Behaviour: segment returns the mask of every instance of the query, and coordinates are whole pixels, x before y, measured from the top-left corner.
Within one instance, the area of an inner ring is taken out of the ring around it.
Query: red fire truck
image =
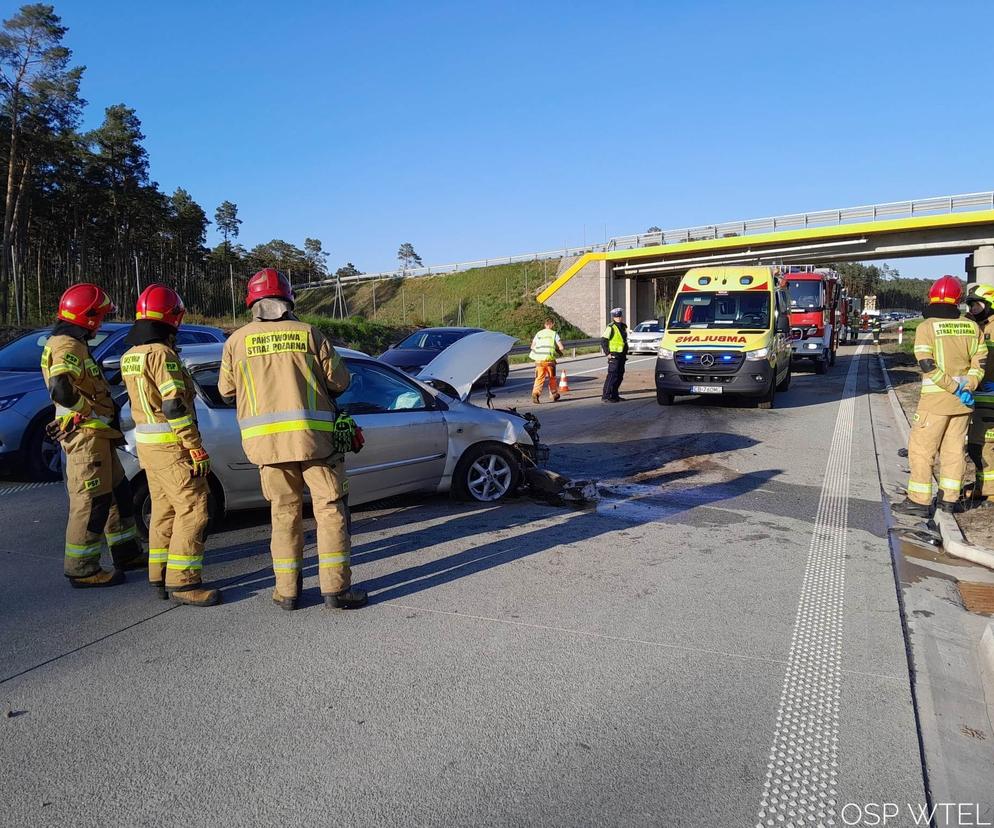
[[[791,340],[794,359],[809,359],[814,361],[816,373],[822,374],[835,362],[841,327],[841,305],[842,286],[837,272],[826,268],[817,268],[810,266],[790,266],[784,276],[788,284],[790,300],[790,312]]]

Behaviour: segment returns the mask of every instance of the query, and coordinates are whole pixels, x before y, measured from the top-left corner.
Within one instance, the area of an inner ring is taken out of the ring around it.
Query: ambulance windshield
[[[767,291],[755,292],[742,291],[723,293],[685,293],[678,296],[674,304],[668,325],[670,329],[716,328],[746,328],[765,329],[769,327],[770,315],[770,295]]]

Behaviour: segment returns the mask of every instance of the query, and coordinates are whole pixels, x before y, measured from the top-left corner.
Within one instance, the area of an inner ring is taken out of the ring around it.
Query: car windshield
[[[400,349],[435,350],[441,351],[473,331],[468,330],[462,331],[442,331],[422,330],[414,333],[396,346]]]
[[[645,323],[641,323],[634,328],[634,332],[645,333],[658,333],[662,332],[662,328],[659,323],[655,322],[651,323],[647,322]]]
[[[822,305],[821,292],[821,282],[814,280],[789,280],[790,309],[818,310]]]
[[[696,293],[686,293],[678,296],[674,304],[668,327],[677,329],[694,328],[768,328],[770,313],[770,293],[762,292]]]
[[[45,344],[51,335],[51,329],[43,329],[34,331],[11,342],[7,345],[0,349],[0,371],[40,371],[41,354]],[[108,332],[99,331],[89,343],[91,350],[107,338]]]

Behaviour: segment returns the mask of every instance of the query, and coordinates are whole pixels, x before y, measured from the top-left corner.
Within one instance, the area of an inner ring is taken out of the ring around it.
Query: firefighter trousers
[[[924,505],[932,503],[932,473],[937,455],[939,467],[939,485],[943,501],[953,503],[959,499],[966,464],[965,443],[970,423],[971,414],[942,415],[930,412],[917,412],[913,419],[908,450],[910,473],[908,496],[913,502]]]
[[[147,478],[152,509],[149,530],[149,580],[154,583],[164,583],[167,588],[201,584],[206,530],[209,521],[208,506],[209,487],[205,478],[191,477],[192,468],[186,451],[144,449],[139,447],[139,458]]]
[[[66,483],[69,500],[69,511],[65,542],[64,575],[71,578],[90,576],[100,571],[100,559],[103,550],[109,548],[114,566],[123,568],[137,565],[145,559],[137,538],[131,490],[111,439],[101,436],[94,429],[82,428],[62,443],[66,453]]]
[[[976,467],[976,485],[974,491],[975,496],[994,497],[994,408],[978,406],[972,414],[968,440],[968,452]]]
[[[298,596],[298,577],[301,571],[304,545],[302,526],[303,491],[305,486],[309,489],[316,523],[320,588],[322,595],[337,594],[351,586],[349,513],[347,501],[348,485],[345,475],[343,455],[338,454],[325,459],[260,466],[260,472],[263,494],[271,504],[272,536],[271,549],[277,592],[283,597],[289,598]]]
[[[535,363],[535,377],[532,391],[533,397],[540,397],[547,381],[550,393],[554,399],[560,396],[556,378],[556,362],[554,361],[544,361]]]

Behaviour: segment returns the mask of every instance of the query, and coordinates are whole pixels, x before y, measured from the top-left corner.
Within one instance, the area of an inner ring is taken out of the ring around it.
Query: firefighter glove
[[[209,474],[211,467],[211,461],[208,452],[202,448],[189,450],[192,463],[192,469],[191,473],[193,477],[205,477]]]
[[[333,446],[335,453],[357,452],[361,450],[364,440],[361,429],[352,417],[346,414],[339,414],[335,421],[332,434]]]
[[[973,408],[975,404],[973,394],[966,387],[966,383],[961,380],[955,393],[961,402],[963,404],[968,407]]]
[[[71,412],[57,418],[46,427],[46,433],[49,438],[55,441],[61,441],[77,430],[84,417],[78,413]]]

